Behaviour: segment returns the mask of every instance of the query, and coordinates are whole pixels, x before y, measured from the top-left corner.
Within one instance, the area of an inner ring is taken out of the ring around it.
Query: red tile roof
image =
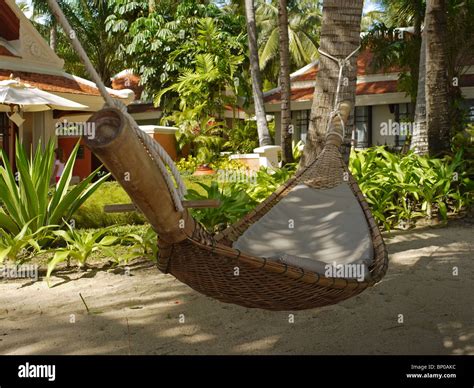
[[[10,41],[19,39],[20,33],[20,20],[8,5],[2,0],[0,3],[0,37]]]
[[[357,84],[356,91],[356,95],[369,95],[374,94],[393,93],[397,92],[397,81],[384,81],[380,82],[370,82]],[[291,97],[291,101],[297,102],[308,101],[312,100],[314,92],[314,87],[307,88],[296,88],[292,89]],[[281,100],[281,95],[279,91],[264,98],[265,103],[278,104]]]
[[[140,77],[134,74],[124,74],[119,76],[112,78],[112,88],[115,90],[132,89],[135,94],[135,100],[139,100],[143,91],[143,86],[140,85]]]
[[[314,66],[309,69],[309,70],[302,74],[292,78],[291,81],[294,82],[310,81],[315,80],[318,69],[317,64],[314,65]]]
[[[314,87],[310,87],[308,88],[304,88],[292,89],[291,94],[291,101],[305,101],[313,99]],[[264,98],[264,103],[271,103],[273,104],[281,102],[281,93],[282,92],[278,91]]]
[[[11,74],[16,78],[20,78],[21,81],[45,91],[52,92],[76,94],[86,95],[99,96],[100,94],[97,88],[64,76],[42,74],[40,73],[15,71],[0,69],[0,80],[9,79]]]
[[[356,85],[356,94],[359,95],[384,94],[385,93],[397,93],[397,88],[398,82],[396,79],[391,81],[386,81],[372,82],[360,83]]]
[[[393,66],[389,68],[383,69],[374,70],[372,66],[373,53],[368,50],[363,50],[359,55],[357,59],[357,72],[358,76],[372,74],[397,73],[401,71],[400,67]],[[316,75],[318,71],[318,63],[315,63],[312,67],[302,74],[292,78],[292,82],[311,81],[316,79]]]

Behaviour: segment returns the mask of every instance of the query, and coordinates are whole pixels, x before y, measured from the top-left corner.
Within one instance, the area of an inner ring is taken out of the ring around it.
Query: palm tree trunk
[[[291,163],[293,162],[292,142],[292,134],[289,129],[291,122],[291,110],[290,106],[291,100],[290,62],[289,45],[288,20],[287,4],[287,0],[279,0],[279,31],[280,53],[280,76],[281,98],[281,135],[282,157],[282,164]]]
[[[425,89],[426,97],[426,119],[428,130],[428,147],[430,155],[438,155],[443,152],[449,150],[450,141],[449,102],[446,49],[447,45],[446,37],[447,25],[446,0],[428,0],[427,5],[425,21],[426,37],[426,81]]]
[[[149,0],[148,3],[148,11],[150,14],[154,12],[155,12],[156,6],[155,0]]]
[[[272,141],[268,128],[264,106],[261,76],[259,64],[259,59],[257,41],[257,29],[255,15],[255,9],[253,0],[245,0],[245,5],[250,56],[250,64],[252,81],[252,85],[254,101],[259,141],[260,146],[271,145]]]
[[[50,28],[50,47],[55,53],[57,50],[57,23],[55,22],[53,22]]]
[[[426,101],[425,94],[426,72],[426,34],[424,31],[421,35],[421,40],[420,57],[416,104],[415,109],[415,127],[413,131],[410,148],[417,154],[424,155],[428,153],[428,138],[426,122]]]
[[[321,31],[320,47],[324,52],[341,59],[346,57],[359,46],[360,42],[361,19],[363,6],[363,0],[325,0],[323,4],[323,17]],[[321,151],[324,145],[325,133],[329,116],[333,108],[339,75],[339,67],[337,63],[324,55],[320,55],[319,64],[319,70],[316,77],[316,82],[307,139],[302,159],[301,166],[309,165]],[[344,80],[339,98],[340,101],[347,100],[351,102],[353,107],[355,106],[356,68],[357,53],[350,60],[350,66],[345,68],[343,75]],[[346,140],[350,141],[351,131],[347,128],[352,128],[353,116],[346,125]]]

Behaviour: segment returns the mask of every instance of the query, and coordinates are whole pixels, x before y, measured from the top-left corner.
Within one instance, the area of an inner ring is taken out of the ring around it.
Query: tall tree
[[[290,55],[290,66],[292,71],[300,68],[317,59],[318,58],[319,36],[321,21],[321,8],[319,2],[312,0],[287,0],[288,18],[289,47]],[[278,7],[279,0],[268,1],[258,0],[256,10],[256,19],[259,36],[259,46],[260,68],[263,73],[263,77],[270,87],[275,87],[279,77],[279,5]]]
[[[426,122],[426,101],[425,94],[426,72],[426,34],[424,31],[421,37],[422,41],[420,51],[420,58],[418,80],[418,90],[416,98],[415,115],[414,119],[415,125],[415,129],[412,135],[410,147],[415,153],[423,155],[428,153],[428,138]]]
[[[426,83],[425,87],[426,103],[426,119],[428,130],[428,135],[429,153],[432,155],[437,155],[449,149],[450,140],[449,103],[447,66],[447,13],[445,0],[428,0],[425,19],[426,41]]]
[[[51,12],[47,3],[45,0],[32,0],[33,15],[33,19],[37,19],[41,18],[44,25],[48,28],[49,36],[49,44],[52,50],[56,52],[58,43],[58,29],[57,22],[55,18]],[[63,9],[67,4],[59,0],[58,2]]]
[[[282,159],[283,165],[293,162],[292,143],[292,133],[290,132],[291,118],[291,110],[290,106],[291,102],[290,60],[288,24],[288,19],[287,0],[279,0],[279,32],[280,54],[280,76],[281,98],[281,135]]]
[[[251,74],[253,94],[256,116],[257,126],[260,146],[263,146],[272,144],[272,140],[269,132],[264,105],[261,76],[259,64],[259,58],[257,40],[257,29],[255,15],[255,8],[253,0],[245,0],[245,6],[247,22],[247,29],[249,45]]]
[[[325,0],[323,4],[323,15],[320,46],[321,50],[339,59],[344,59],[360,45],[360,35],[363,0]],[[307,165],[313,161],[323,148],[328,120],[334,104],[339,76],[339,68],[338,63],[322,54],[319,61],[319,70],[316,77],[315,89],[306,144],[301,162],[302,166]],[[340,101],[345,100],[351,101],[353,107],[355,100],[356,74],[356,65],[357,53],[351,58],[343,73],[343,81],[340,92]],[[347,127],[351,127],[353,119],[348,122]],[[350,135],[350,131],[346,131],[346,135]]]

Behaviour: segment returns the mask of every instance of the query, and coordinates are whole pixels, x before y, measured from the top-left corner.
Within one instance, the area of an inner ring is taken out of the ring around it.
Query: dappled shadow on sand
[[[441,229],[427,229],[398,233],[387,239],[391,262],[388,274],[378,286],[335,306],[300,312],[269,312],[220,303],[197,293],[170,276],[161,274],[152,268],[132,271],[132,276],[102,272],[49,289],[42,282],[22,289],[20,283],[0,283],[0,354],[474,354],[474,327],[472,281],[474,277],[472,229],[463,227]],[[459,275],[453,276],[453,267],[457,267]],[[80,298],[79,293],[83,296],[89,312]]]

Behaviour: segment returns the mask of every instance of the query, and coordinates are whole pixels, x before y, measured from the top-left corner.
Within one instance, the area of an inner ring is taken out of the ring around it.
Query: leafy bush
[[[222,155],[216,158],[215,158],[213,162],[209,163],[209,167],[216,171],[220,170],[224,170],[228,171],[233,170],[239,170],[246,169],[246,166],[240,162],[236,160],[231,160],[228,156]],[[193,174],[200,164],[198,158],[189,155],[185,158],[183,158],[176,163],[178,169],[184,176]]]
[[[0,199],[1,203],[0,214],[0,228],[14,235],[18,234],[24,225],[28,224],[32,233],[47,225],[60,225],[65,220],[69,220],[72,215],[100,186],[108,178],[108,174],[91,185],[91,182],[99,170],[94,171],[85,180],[70,188],[72,172],[78,149],[79,143],[75,147],[66,163],[62,176],[53,190],[49,187],[54,161],[54,144],[51,140],[44,151],[39,144],[32,159],[28,158],[22,144],[18,143],[16,150],[16,158],[17,174],[14,173],[4,150],[0,150],[0,158],[3,164],[0,168]]]
[[[48,264],[47,276],[48,281],[53,270],[58,264],[67,260],[73,259],[77,261],[79,267],[85,266],[87,260],[93,252],[101,250],[105,252],[109,256],[115,256],[113,249],[107,249],[118,241],[118,237],[106,235],[110,228],[104,228],[92,231],[75,229],[67,224],[67,230],[54,231],[54,234],[66,243],[66,247],[54,250],[54,255]]]
[[[183,158],[176,162],[176,165],[181,174],[185,175],[192,174],[193,174],[199,165],[197,158],[196,158],[191,155],[189,155],[185,158]]]
[[[230,160],[228,156],[223,155],[223,156],[218,157],[215,161],[210,164],[210,167],[216,171],[222,170],[227,171],[239,171],[243,170],[248,169],[248,167],[244,165],[244,164],[237,160],[231,159]]]
[[[255,148],[259,147],[259,142],[256,121],[252,120],[236,120],[236,124],[232,128],[227,131],[227,135],[228,139],[224,145],[224,149],[230,151],[234,153],[252,153]]]
[[[458,212],[472,202],[473,181],[469,179],[468,173],[462,150],[453,157],[446,156],[442,159],[424,157],[411,153],[404,155],[390,153],[382,147],[376,147],[362,151],[353,151],[351,155],[350,168],[369,204],[375,218],[388,230],[400,224],[410,224],[419,217],[432,217],[435,211],[443,220],[447,219],[448,212]]]
[[[289,179],[292,177],[296,169],[296,164],[292,163],[289,163],[282,168],[273,170],[262,168],[256,172],[256,178],[254,183],[246,181],[238,182],[236,184],[237,189],[243,190],[257,203],[261,202],[271,195],[271,194]]]
[[[9,234],[0,229],[0,264],[6,259],[15,262],[19,262],[21,263],[28,260],[35,253],[39,253],[42,249],[37,240],[40,235],[40,239],[44,238],[44,232],[48,229],[56,227],[57,226],[48,226],[42,227],[33,232],[28,231],[31,221],[24,225],[20,232],[16,235]]]
[[[230,184],[220,187],[215,180],[209,185],[202,183],[196,183],[204,189],[204,193],[200,193],[192,189],[188,190],[187,199],[193,200],[210,199],[218,199],[221,203],[220,207],[216,208],[192,209],[192,215],[207,228],[211,231],[216,231],[221,230],[240,219],[252,209],[255,207],[256,203],[247,193],[234,184]]]
[[[145,230],[142,229],[135,233],[129,233],[124,235],[121,240],[121,243],[124,244],[130,243],[132,247],[131,252],[124,258],[121,259],[127,261],[133,258],[140,257],[144,257],[154,261],[156,260],[158,251],[157,240],[157,234],[151,226],[148,226]]]

